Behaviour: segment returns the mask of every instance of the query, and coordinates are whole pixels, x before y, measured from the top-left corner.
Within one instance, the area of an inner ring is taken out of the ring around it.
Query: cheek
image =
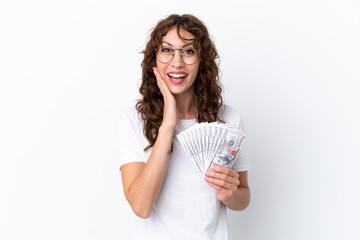
[[[194,74],[195,76],[196,74],[196,78],[197,77],[199,70],[200,66],[199,62],[195,67],[194,65],[194,69],[193,67],[192,71]]]
[[[166,74],[166,68],[160,64],[157,64],[157,67],[160,74],[164,81],[165,80],[166,80],[167,75]]]
[[[192,77],[194,82],[197,78],[199,73],[199,68],[198,67],[192,71],[192,75],[194,75]]]

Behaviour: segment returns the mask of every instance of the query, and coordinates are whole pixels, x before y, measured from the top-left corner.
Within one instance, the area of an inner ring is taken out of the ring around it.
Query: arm
[[[159,193],[163,183],[167,168],[170,148],[173,136],[174,130],[160,127],[158,136],[149,159],[146,163],[138,162],[126,164],[122,166],[122,178],[125,196],[136,215],[142,218],[146,218],[150,215],[151,209],[157,199]]]
[[[216,190],[216,195],[217,199],[221,201],[229,208],[233,210],[243,210],[249,205],[250,199],[250,191],[247,178],[247,171],[242,172],[238,172],[238,173],[231,169],[219,166],[213,166],[212,171],[208,171],[205,178],[206,182]]]
[[[138,162],[130,163],[123,165],[121,169],[122,173],[122,178],[125,196],[132,208],[135,214],[141,218],[145,218],[149,217],[152,207],[157,199],[164,180],[168,164],[168,160],[175,128],[178,120],[177,117],[176,103],[174,98],[156,68],[154,72],[157,79],[158,86],[164,98],[164,114],[163,121],[159,129],[158,135],[151,154],[147,162],[147,163]]]

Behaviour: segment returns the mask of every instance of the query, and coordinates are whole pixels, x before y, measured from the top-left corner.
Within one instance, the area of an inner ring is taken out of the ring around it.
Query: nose
[[[185,66],[184,65],[184,63],[181,55],[182,51],[181,49],[174,49],[173,55],[174,54],[173,58],[171,62],[172,62],[172,66],[177,68]],[[178,53],[176,53],[177,51],[175,50],[178,50]]]

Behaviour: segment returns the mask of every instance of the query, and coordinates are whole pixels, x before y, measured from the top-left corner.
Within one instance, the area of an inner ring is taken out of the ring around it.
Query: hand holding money
[[[216,190],[216,198],[221,201],[226,201],[230,199],[237,190],[237,189],[240,184],[239,178],[239,174],[233,170],[229,168],[214,165],[211,167],[211,171],[206,172],[206,174],[205,181],[212,187]]]

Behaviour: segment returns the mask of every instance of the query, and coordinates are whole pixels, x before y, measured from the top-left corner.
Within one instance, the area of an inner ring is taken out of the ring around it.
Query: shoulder
[[[119,113],[118,120],[119,120],[118,123],[123,125],[127,127],[137,128],[142,127],[143,121],[140,114],[136,109],[135,105],[131,105],[133,106],[127,106],[121,109]]]
[[[120,114],[130,118],[139,118],[139,114],[137,110],[136,109],[135,105],[128,105],[121,109]]]
[[[220,112],[220,118],[222,118],[226,123],[231,124],[237,123],[241,121],[241,117],[240,113],[236,109],[229,105],[225,104],[223,104],[220,109],[219,114]]]
[[[240,112],[236,109],[226,104],[223,104],[219,112],[219,117],[223,120],[228,124],[233,126],[241,131],[245,133],[244,125],[244,121]]]
[[[120,117],[129,119],[130,121],[135,122],[133,121],[139,122],[137,121],[142,121],[141,115],[140,114],[137,110],[134,104],[130,106],[130,105],[125,107],[120,110]]]

